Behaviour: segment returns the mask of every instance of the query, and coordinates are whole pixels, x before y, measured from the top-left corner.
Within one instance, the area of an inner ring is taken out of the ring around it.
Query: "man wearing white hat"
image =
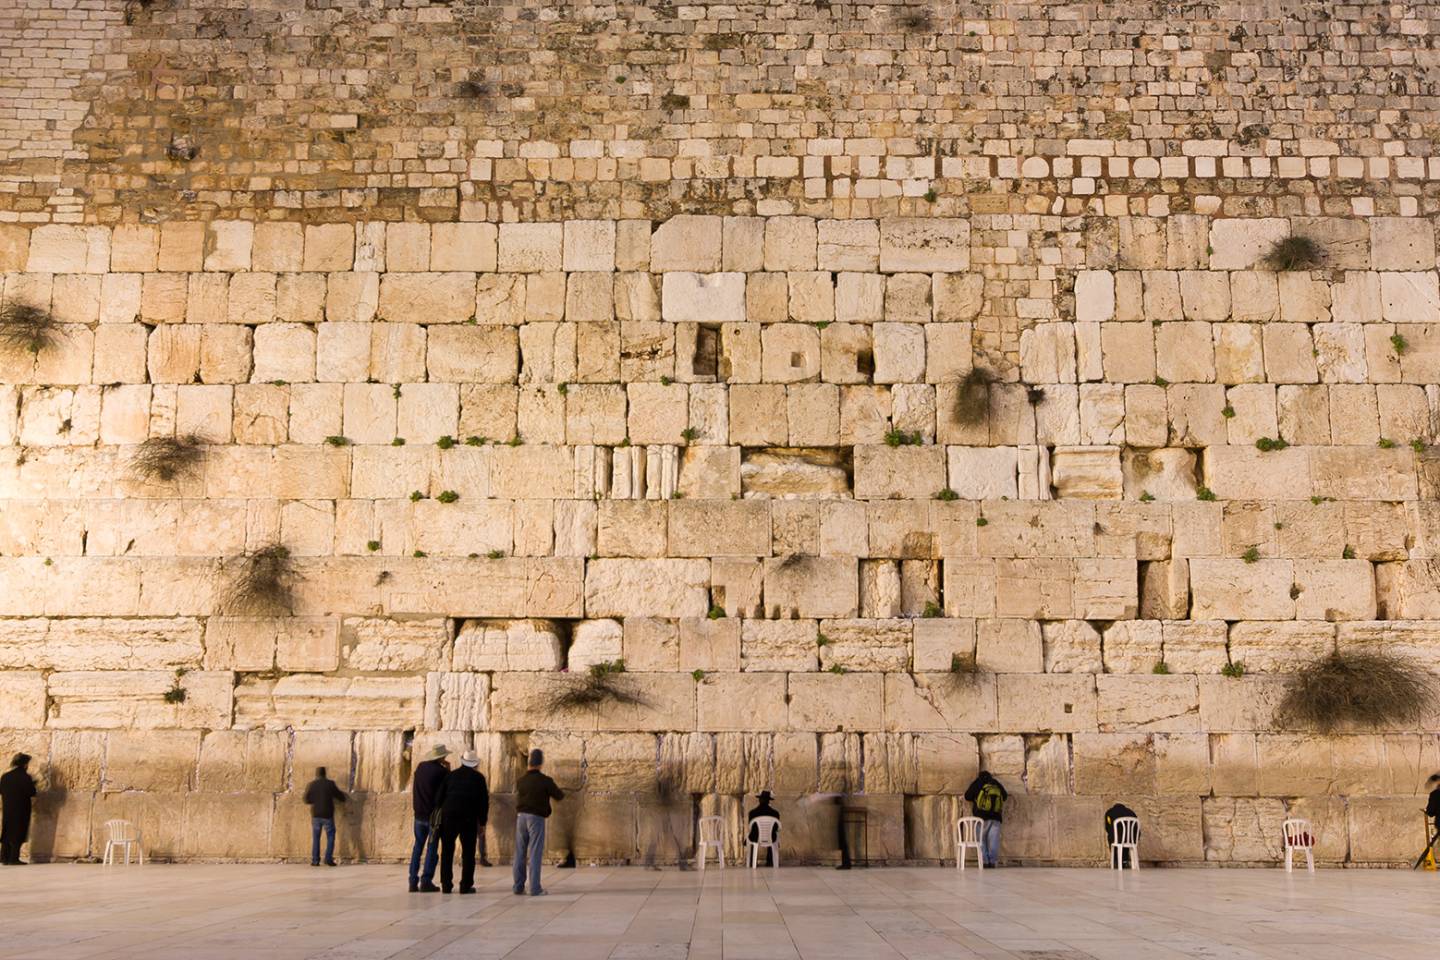
[[[457,838],[461,845],[462,869],[458,893],[473,894],[477,834],[488,818],[488,786],[484,776],[478,771],[479,757],[472,749],[462,755],[460,768],[449,774],[441,784],[435,803],[439,813],[440,857],[440,889],[447,894],[452,892],[454,848]]]
[[[431,823],[441,785],[449,773],[449,765],[446,759],[450,752],[446,745],[440,744],[433,747],[426,755],[426,759],[416,766],[412,786],[412,804],[414,816],[414,840],[409,868],[409,892],[432,892],[439,889],[432,884],[438,862],[436,838],[433,834]],[[422,853],[424,857],[423,875],[421,871]]]

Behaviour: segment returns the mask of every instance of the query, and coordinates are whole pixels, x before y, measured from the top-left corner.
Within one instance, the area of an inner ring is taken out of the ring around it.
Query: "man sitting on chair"
[[[758,841],[759,835],[758,829],[754,822],[757,817],[772,817],[776,819],[777,823],[774,829],[772,839],[778,844],[779,828],[779,813],[771,804],[772,795],[770,791],[764,790],[757,795],[760,804],[747,814],[747,821],[749,825],[748,837],[749,841],[754,842]],[[766,848],[766,866],[773,866],[773,848]]]
[[[1104,824],[1107,846],[1112,845],[1115,840],[1115,820],[1122,818],[1138,818],[1137,814],[1127,806],[1118,802],[1105,811],[1104,818]],[[1123,868],[1125,851],[1115,851],[1112,846],[1111,851],[1112,866]],[[1137,868],[1139,832],[1137,825],[1135,840],[1137,847],[1131,851],[1131,868]]]

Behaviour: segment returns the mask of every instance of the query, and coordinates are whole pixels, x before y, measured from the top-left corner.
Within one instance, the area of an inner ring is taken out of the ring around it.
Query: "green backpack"
[[[992,782],[988,782],[982,786],[977,795],[975,805],[977,811],[987,813],[999,813],[1004,803],[1004,798],[999,787]]]

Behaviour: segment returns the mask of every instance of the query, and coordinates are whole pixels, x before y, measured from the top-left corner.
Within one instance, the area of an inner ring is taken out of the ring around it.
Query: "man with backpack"
[[[1004,804],[1008,798],[1008,793],[1001,783],[983,768],[964,793],[964,799],[971,804],[974,815],[984,821],[981,838],[984,867],[998,867],[998,861]]]

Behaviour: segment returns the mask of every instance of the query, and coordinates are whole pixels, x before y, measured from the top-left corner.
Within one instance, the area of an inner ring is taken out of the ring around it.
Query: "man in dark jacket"
[[[759,804],[747,814],[748,833],[747,837],[752,843],[758,839],[758,829],[754,823],[755,818],[763,816],[772,817],[779,821],[779,812],[770,804],[773,796],[769,790],[762,790],[757,796]],[[766,866],[772,866],[774,853],[773,849],[766,848]],[[774,840],[778,843],[780,829],[778,821],[773,834]]]
[[[485,777],[477,770],[480,760],[473,750],[462,755],[460,768],[446,776],[440,786],[436,799],[439,817],[441,891],[447,894],[453,890],[453,864],[456,839],[460,841],[462,866],[459,894],[474,894],[475,852],[477,833],[488,817],[489,792]]]
[[[433,880],[438,863],[438,837],[432,835],[431,822],[435,809],[435,799],[444,780],[449,773],[448,748],[442,744],[432,748],[425,760],[415,766],[412,787],[412,799],[414,839],[410,861],[408,879],[410,892],[436,892]],[[423,874],[421,869],[423,855]]]
[[[1115,839],[1115,821],[1122,818],[1134,818],[1138,820],[1138,815],[1130,808],[1124,804],[1117,802],[1104,812],[1104,825],[1107,847],[1111,847],[1112,866],[1123,868],[1125,864],[1125,851],[1115,851],[1112,846]],[[1137,867],[1138,848],[1131,852],[1131,868]],[[1138,827],[1134,842],[1139,843]]]
[[[37,792],[34,779],[28,774],[29,755],[19,752],[12,760],[11,769],[0,777],[0,865],[23,865],[20,856],[21,847],[26,842],[32,813],[32,802]]]
[[[316,767],[316,777],[307,787],[303,801],[310,806],[312,817],[312,839],[311,866],[320,866],[320,836],[323,829],[326,835],[325,865],[335,867],[334,852],[336,830],[334,818],[335,801],[345,802],[348,798],[327,775],[326,767]]]
[[[981,836],[984,867],[998,868],[998,857],[1000,845],[1004,803],[1008,800],[1008,793],[1001,783],[983,768],[964,793],[964,799],[971,804],[974,815],[985,821]]]
[[[543,896],[547,893],[541,885],[541,867],[545,844],[546,820],[551,814],[551,801],[564,799],[564,793],[550,777],[540,772],[544,762],[544,753],[539,749],[533,749],[529,753],[527,771],[516,783],[516,807],[517,813],[514,863],[512,874],[512,893],[519,895],[524,893],[528,873],[531,896]]]
[[[1425,815],[1432,819],[1433,829],[1433,836],[1440,835],[1440,773],[1436,773],[1429,778],[1426,785],[1430,790]]]

